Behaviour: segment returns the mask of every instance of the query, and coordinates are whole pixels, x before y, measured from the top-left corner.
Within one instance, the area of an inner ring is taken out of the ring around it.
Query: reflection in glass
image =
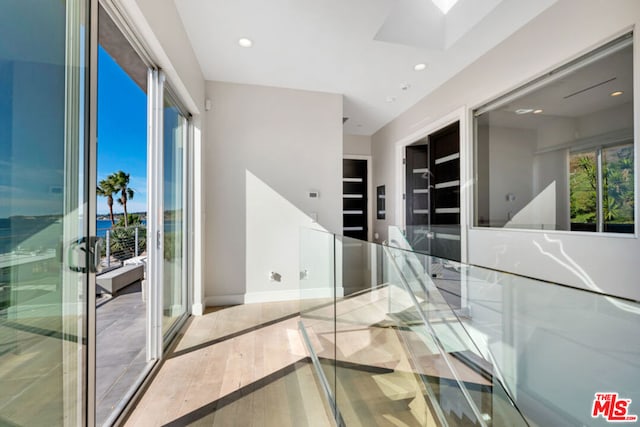
[[[634,163],[633,158],[634,152],[632,143],[622,146],[609,147],[602,150],[602,160],[603,164],[601,173],[603,177],[603,213],[604,231],[633,233],[634,229]]]
[[[570,154],[570,176],[571,230],[634,233],[634,197],[633,144],[628,144],[605,147],[599,147],[592,150]]]
[[[627,35],[480,109],[475,112],[476,175],[475,226],[555,230],[614,232],[633,233],[634,188],[633,184],[634,150],[633,48],[631,35]]]
[[[572,153],[570,156],[570,199],[571,229],[583,231],[596,231],[596,227],[598,216],[598,200],[597,195],[598,181],[597,177],[598,173],[596,158],[596,153],[593,151],[588,152]]]
[[[84,416],[84,385],[86,370],[83,353],[86,334],[87,243],[85,239],[86,189],[84,182],[84,93],[81,83],[86,77],[83,30],[86,20],[84,1],[55,1],[39,2],[3,1],[0,17],[0,87],[0,385],[0,425],[48,426],[81,424]]]
[[[185,230],[186,224],[185,219],[185,150],[187,133],[187,120],[180,112],[176,104],[165,91],[164,120],[164,253],[163,334],[167,333],[179,317],[186,313],[187,297],[186,293],[185,242],[186,235]]]

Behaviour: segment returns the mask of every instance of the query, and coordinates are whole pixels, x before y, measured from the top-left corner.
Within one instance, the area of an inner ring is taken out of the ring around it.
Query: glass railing
[[[640,402],[640,332],[638,328],[640,304],[620,299],[473,266],[414,252],[402,234],[389,233],[389,247],[313,230],[303,230],[300,249],[302,310],[300,325],[336,416],[339,425],[395,425],[562,426],[605,425],[616,417],[615,404],[628,406],[627,416],[638,414],[633,402]]]

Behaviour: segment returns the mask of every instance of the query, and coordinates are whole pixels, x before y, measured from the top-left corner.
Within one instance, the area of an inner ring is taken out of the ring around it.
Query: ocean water
[[[0,254],[7,253],[17,250],[31,252],[57,248],[59,244],[62,233],[62,222],[60,217],[53,216],[37,217],[25,217],[4,218],[0,219]]]
[[[111,228],[112,225],[110,220],[97,220],[96,223],[96,235],[99,237],[105,237],[106,233],[107,230]]]
[[[99,237],[105,237],[106,235],[107,230],[111,229],[112,225],[110,220],[97,220],[96,223],[96,235]],[[142,226],[146,226],[146,220],[142,220]]]
[[[0,218],[0,254],[9,253],[17,250],[31,252],[58,248],[61,244],[62,228],[62,219],[58,216],[52,216],[30,217],[26,217]],[[108,220],[96,220],[96,233],[98,237],[106,237],[106,231],[111,228],[111,222]]]

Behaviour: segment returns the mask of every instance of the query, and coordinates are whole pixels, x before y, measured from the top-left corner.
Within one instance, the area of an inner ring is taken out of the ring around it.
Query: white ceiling
[[[558,0],[459,0],[446,15],[430,0],[174,0],[206,79],[344,94],[345,133],[371,135]],[[236,42],[244,36],[253,40],[253,48],[240,48]],[[429,64],[425,71],[417,72],[412,68],[419,63]]]

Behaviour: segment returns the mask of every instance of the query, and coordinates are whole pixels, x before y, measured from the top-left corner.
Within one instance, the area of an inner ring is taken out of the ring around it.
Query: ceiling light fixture
[[[533,114],[540,114],[544,111],[541,109],[537,109],[533,111]]]
[[[247,38],[241,38],[238,40],[238,44],[242,47],[247,48],[252,47],[253,41]]]
[[[615,91],[610,94],[610,96],[614,97],[622,95],[625,92],[621,91]]]
[[[395,101],[396,99],[396,98],[392,96],[388,96],[385,101],[388,103],[391,103]]]
[[[534,111],[535,110],[531,109],[521,108],[523,109],[519,109],[515,110],[515,113],[519,115],[522,115],[530,113]]]
[[[414,66],[414,71],[424,71],[427,67],[428,66],[424,63],[419,63]]]
[[[442,13],[446,15],[450,10],[458,1],[459,0],[432,0],[432,1],[442,12]]]

